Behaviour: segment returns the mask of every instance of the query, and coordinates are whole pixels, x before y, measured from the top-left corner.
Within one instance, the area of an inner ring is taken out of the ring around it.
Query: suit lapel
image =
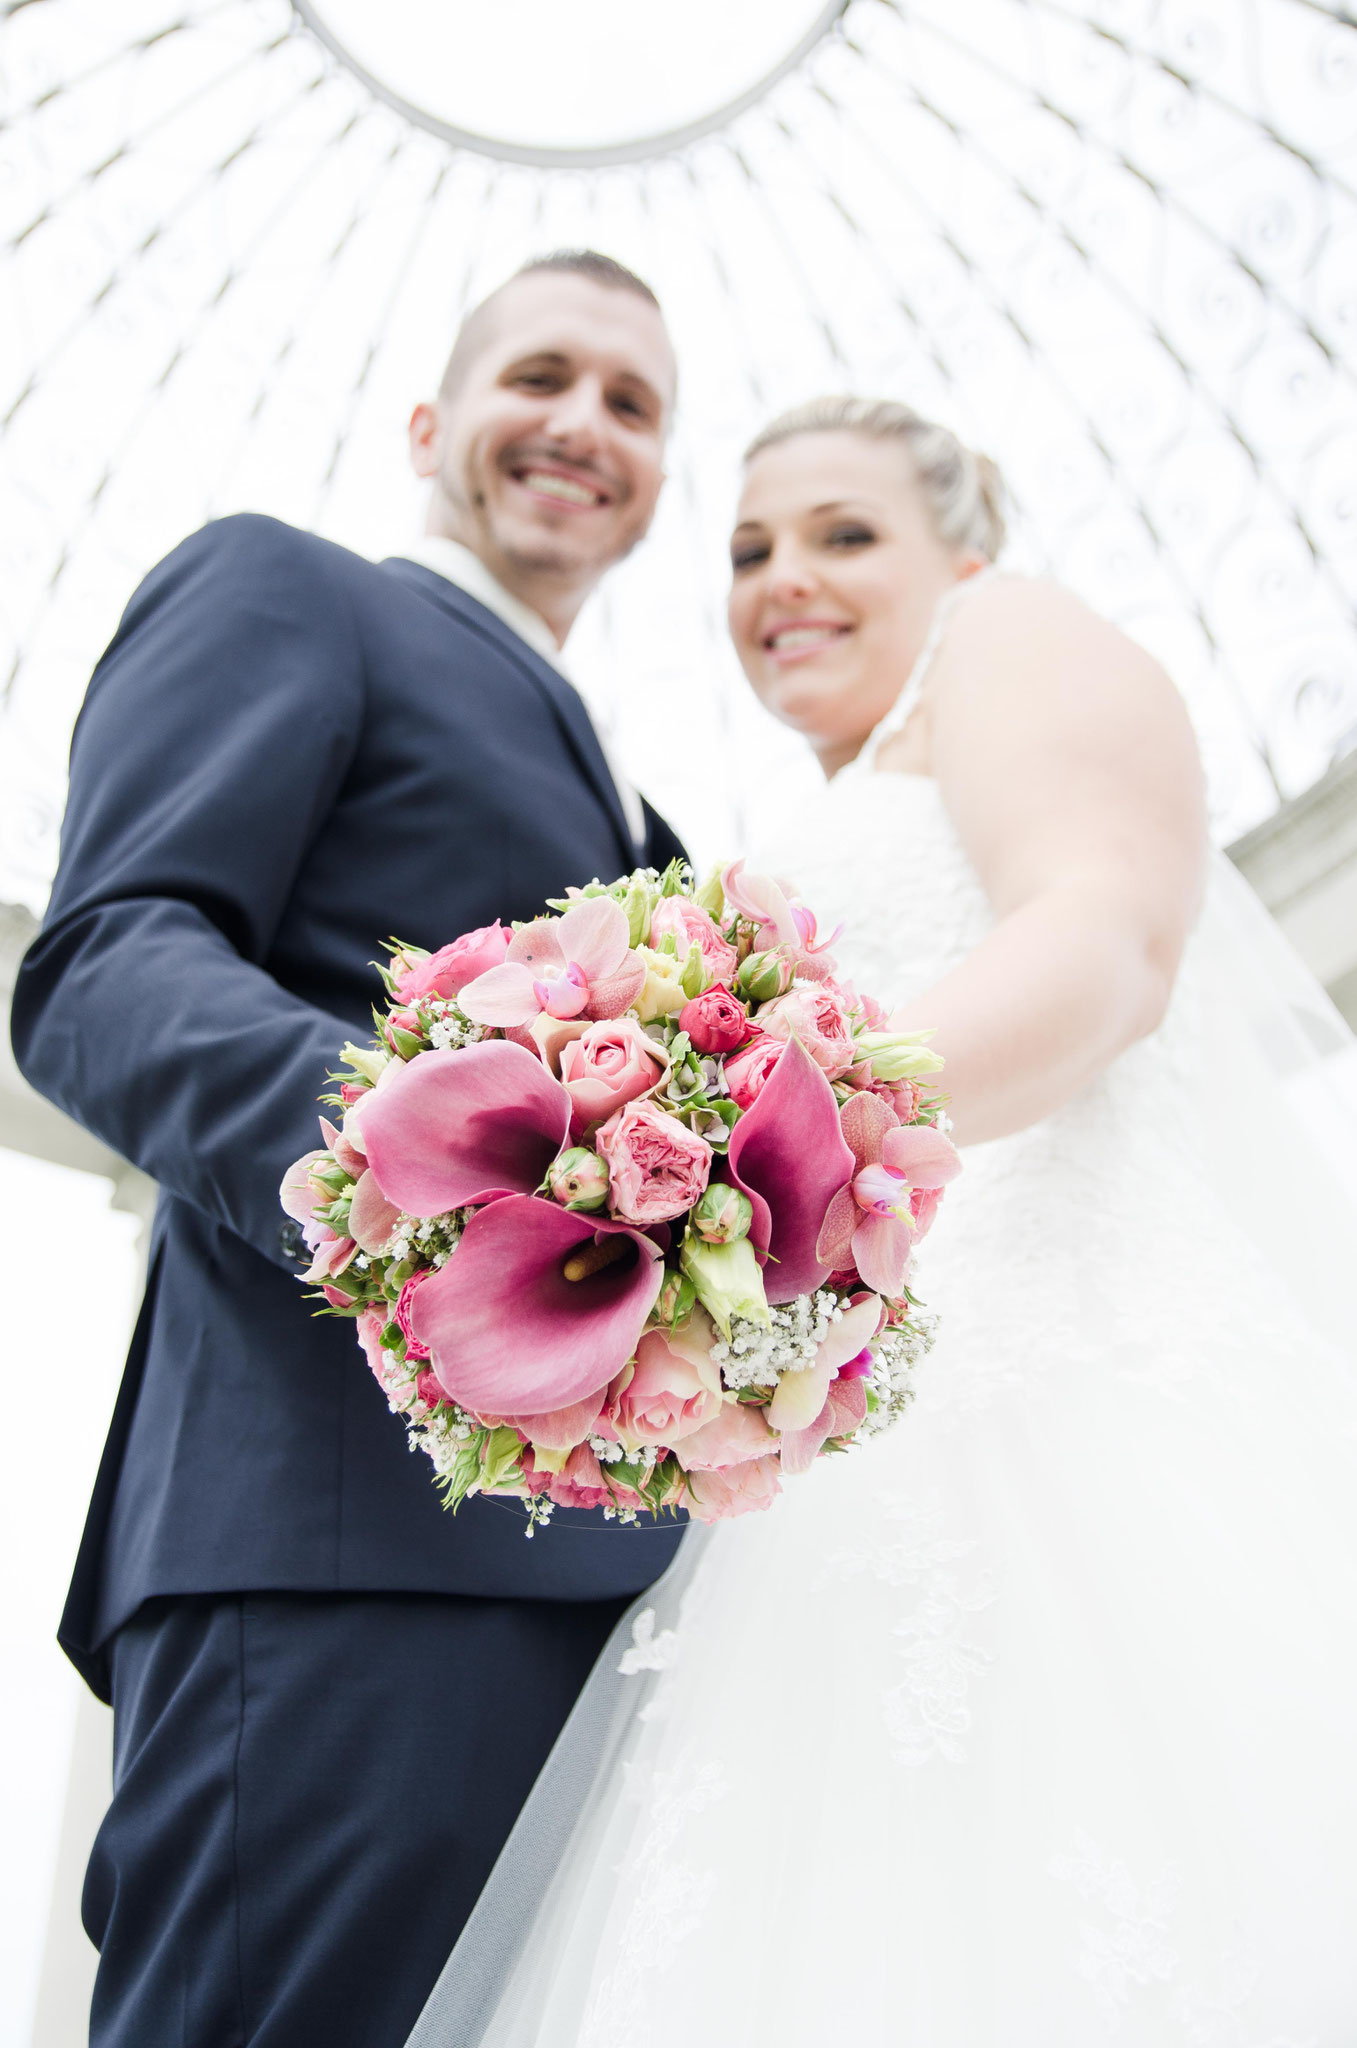
[[[581,771],[608,813],[622,852],[622,871],[631,871],[639,858],[620,798],[584,701],[567,679],[486,606],[436,571],[402,558],[390,558],[380,567],[416,584],[421,591],[464,626],[489,639],[514,660],[548,702]]]

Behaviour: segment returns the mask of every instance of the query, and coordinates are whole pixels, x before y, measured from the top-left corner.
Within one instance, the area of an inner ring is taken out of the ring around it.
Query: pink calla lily
[[[771,1255],[762,1272],[769,1304],[784,1303],[823,1284],[832,1269],[817,1253],[817,1241],[832,1199],[852,1177],[855,1158],[841,1132],[837,1102],[830,1084],[797,1040],[790,1041],[753,1104],[740,1118],[730,1140],[727,1169],[731,1180],[749,1196],[755,1212],[750,1235],[757,1248]]]
[[[554,1203],[529,1195],[509,1195],[476,1212],[448,1262],[420,1287],[409,1308],[413,1336],[428,1347],[434,1372],[451,1397],[474,1412],[516,1416],[555,1412],[603,1391],[632,1356],[665,1273],[659,1247],[642,1232],[593,1216],[567,1212]],[[606,1235],[622,1235],[636,1247],[636,1259],[617,1262],[581,1281],[566,1280],[562,1267],[571,1252]]]
[[[644,967],[638,962],[629,965],[629,926],[626,914],[614,898],[582,898],[559,918],[539,918],[514,933],[503,963],[476,977],[463,988],[458,1001],[467,1018],[492,1028],[528,1027],[542,1014],[564,1021],[587,1013],[598,1017],[621,1014],[644,981]]]
[[[928,1126],[900,1126],[886,1101],[872,1093],[856,1093],[842,1106],[842,1131],[858,1168],[850,1183],[835,1194],[825,1216],[816,1249],[835,1271],[855,1267],[866,1285],[887,1296],[897,1296],[905,1283],[914,1237],[931,1225],[942,1189],[962,1170],[959,1154],[946,1136]]]
[[[531,1051],[502,1041],[484,1041],[466,1048],[420,1054],[364,1106],[363,1137],[370,1169],[383,1193],[405,1213],[429,1217],[508,1193],[527,1194],[540,1185],[549,1165],[567,1139],[571,1110],[570,1095]]]

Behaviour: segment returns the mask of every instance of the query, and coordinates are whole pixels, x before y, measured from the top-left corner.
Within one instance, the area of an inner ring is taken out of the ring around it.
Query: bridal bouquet
[[[518,1496],[529,1508],[529,1533],[556,1505],[600,1507],[624,1520],[681,1508],[705,1522],[769,1506],[786,1476],[884,1426],[901,1412],[933,1327],[906,1285],[911,1253],[960,1163],[924,1081],[942,1065],[918,1033],[891,1033],[876,1003],[839,982],[813,915],[783,886],[736,863],[698,887],[680,864],[575,891],[529,924],[468,932],[433,954],[397,944],[385,974],[390,1000],[370,1048],[346,1047],[323,1143],[288,1170],[280,1197],[312,1252],[305,1276],[333,1311],[352,1317],[369,1364],[454,1507],[470,1493]]]

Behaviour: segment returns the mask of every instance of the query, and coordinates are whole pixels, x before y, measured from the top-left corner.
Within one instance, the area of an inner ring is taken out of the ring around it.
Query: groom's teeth
[[[571,479],[554,474],[535,472],[527,472],[522,479],[525,486],[541,494],[557,498],[563,501],[584,506],[593,506],[603,502],[601,494]]]

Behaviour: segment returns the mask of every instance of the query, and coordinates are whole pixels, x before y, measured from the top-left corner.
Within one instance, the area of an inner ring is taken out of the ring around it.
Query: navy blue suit
[[[371,963],[390,934],[430,948],[496,917],[526,918],[570,884],[623,872],[636,860],[621,805],[581,701],[571,687],[486,608],[429,569],[398,559],[378,566],[270,519],[241,515],[186,540],[139,588],[95,674],[75,732],[61,862],[46,921],[21,970],[12,1011],[15,1052],[31,1083],[161,1183],[148,1286],[62,1625],[61,1642],[97,1690],[123,1710],[118,1791],[90,1880],[108,1989],[101,2041],[215,2041],[206,1908],[178,1916],[205,2017],[179,2033],[148,2007],[172,1996],[140,1952],[125,1896],[173,1886],[214,1828],[186,1842],[172,1759],[208,1754],[174,1719],[192,1698],[248,1697],[267,1669],[273,1706],[255,1719],[293,1742],[320,1669],[364,1666],[365,1733],[388,1726],[385,1753],[356,1749],[340,1686],[320,1720],[336,1730],[332,1756],[309,1718],[317,1762],[270,1752],[261,1782],[293,1786],[292,1838],[306,1826],[308,1771],[371,1841],[397,1824],[392,1779],[412,1812],[421,1806],[383,1712],[410,1723],[410,1771],[436,1729],[452,1793],[408,1859],[422,1889],[454,1835],[456,1873],[424,1907],[437,1929],[397,1997],[388,1942],[384,2002],[361,2027],[351,1990],[336,2007],[340,2039],[398,2042],[417,2006],[618,1606],[664,1570],[678,1538],[674,1529],[631,1530],[565,1513],[531,1543],[515,1506],[474,1500],[450,1517],[363,1364],[348,1323],[312,1317],[276,1193],[284,1168],[316,1141],[316,1097],[345,1037],[366,1038],[380,985]],[[352,1912],[311,1928],[318,1986],[342,1950],[361,1979],[357,1928],[380,1917],[360,1884]],[[300,2042],[332,2017],[322,1997],[291,2017],[263,1990],[241,2038]],[[249,1877],[260,1926],[300,1911],[282,1879]],[[660,865],[682,849],[650,810],[646,858]],[[263,1615],[276,1632],[252,1679],[247,1654]],[[372,1660],[391,1673],[385,1704],[372,1696]],[[110,1949],[127,1950],[117,1987],[108,1973]],[[433,1666],[426,1707],[408,1699]],[[239,1726],[213,1737],[245,1754]],[[325,1866],[323,1831],[307,1847]]]

